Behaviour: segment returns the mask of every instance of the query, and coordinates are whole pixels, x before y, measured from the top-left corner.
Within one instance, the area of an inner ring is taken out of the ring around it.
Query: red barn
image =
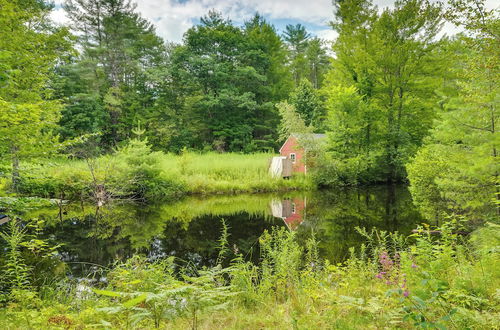
[[[288,138],[284,143],[279,151],[281,156],[285,157],[292,161],[292,172],[297,173],[307,173],[307,168],[306,164],[305,159],[306,152],[304,148],[300,146],[299,142],[299,138],[297,134],[291,134]],[[307,136],[315,140],[323,139],[327,135],[323,134],[312,134]]]

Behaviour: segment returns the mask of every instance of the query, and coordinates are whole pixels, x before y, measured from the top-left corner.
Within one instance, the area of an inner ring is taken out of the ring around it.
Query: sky
[[[167,41],[181,42],[183,34],[192,26],[198,23],[200,17],[206,15],[211,8],[217,10],[236,24],[241,24],[258,12],[274,25],[281,33],[287,24],[295,24],[299,23],[305,26],[312,34],[328,41],[334,40],[337,34],[327,25],[333,16],[333,8],[331,0],[136,0],[138,10],[142,16],[152,22],[156,27],[157,33]],[[62,24],[66,23],[67,19],[61,5],[65,0],[55,0],[55,8],[52,14],[54,21]],[[390,0],[373,0],[380,10],[393,5],[394,1]],[[449,35],[458,32],[457,28],[447,22],[442,32]],[[498,7],[498,0],[486,0],[486,6],[490,9]]]

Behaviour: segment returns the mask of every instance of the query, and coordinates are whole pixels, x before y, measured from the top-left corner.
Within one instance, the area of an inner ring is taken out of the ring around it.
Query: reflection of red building
[[[292,231],[296,230],[301,223],[304,222],[306,214],[306,198],[301,198],[297,197],[292,199],[276,200],[271,201],[272,215],[283,219],[288,228]]]

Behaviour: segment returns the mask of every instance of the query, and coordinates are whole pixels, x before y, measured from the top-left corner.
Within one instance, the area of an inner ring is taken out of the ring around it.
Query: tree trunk
[[[495,179],[494,178],[495,186],[495,192],[497,204],[497,214],[500,215],[500,188],[498,182],[498,176],[500,175],[496,171],[494,175]],[[491,130],[492,134],[495,134],[495,113],[493,105],[491,108],[492,109],[491,114]],[[493,147],[492,152],[493,157],[496,162],[497,155],[497,151],[496,147]]]
[[[12,185],[14,192],[18,192],[19,183],[20,179],[19,168],[19,154],[18,156],[19,149],[16,145],[12,145],[11,147],[12,161]]]
[[[388,115],[387,119],[388,127],[388,138],[386,144],[386,151],[387,155],[388,169],[387,182],[390,183],[394,182],[394,178],[396,170],[395,171],[394,146],[394,130],[395,132],[394,123],[394,89],[391,88],[389,98],[390,98],[388,108]]]

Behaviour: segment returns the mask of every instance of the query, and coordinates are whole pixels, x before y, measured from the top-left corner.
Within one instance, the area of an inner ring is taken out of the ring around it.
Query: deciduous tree
[[[19,178],[19,163],[21,159],[42,155],[55,148],[54,130],[59,114],[60,108],[58,102],[50,100],[52,91],[47,87],[50,73],[59,57],[71,49],[71,42],[67,29],[54,27],[48,18],[51,8],[40,1],[22,1],[0,0],[0,55],[1,63],[0,84],[0,153],[11,158],[13,187],[16,188]]]

